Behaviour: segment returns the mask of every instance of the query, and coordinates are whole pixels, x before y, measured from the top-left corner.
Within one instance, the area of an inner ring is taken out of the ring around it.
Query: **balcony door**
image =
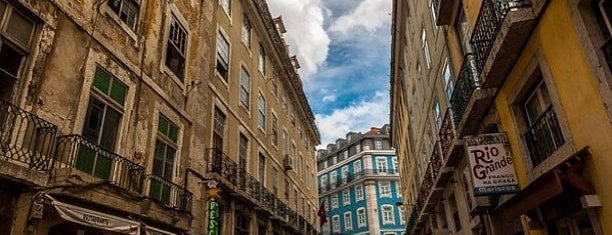
[[[179,131],[177,126],[171,122],[164,116],[160,115],[158,127],[158,132],[155,147],[153,166],[153,176],[150,183],[149,194],[150,197],[165,204],[169,204],[173,197],[173,179],[177,146],[178,135]]]

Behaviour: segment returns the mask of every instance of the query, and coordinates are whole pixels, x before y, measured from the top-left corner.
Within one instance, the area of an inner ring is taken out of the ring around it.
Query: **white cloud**
[[[308,80],[326,60],[330,42],[330,39],[323,27],[326,11],[321,0],[269,0],[268,3],[273,16],[282,16],[283,21],[287,29],[285,36],[291,52],[297,55],[301,68],[299,71],[304,80]]]
[[[348,14],[340,17],[330,26],[329,30],[333,32],[348,33],[355,33],[351,30],[358,27],[362,27],[371,32],[382,26],[388,25],[391,19],[392,1],[390,0],[363,0],[357,8]]]
[[[351,131],[364,133],[368,131],[370,127],[379,127],[389,122],[389,97],[387,93],[382,91],[376,93],[371,100],[363,100],[341,109],[334,110],[331,114],[327,115],[317,114],[315,116],[318,127],[321,132],[321,145],[317,148],[324,148],[327,144],[334,143],[337,138],[344,138],[347,133]]]

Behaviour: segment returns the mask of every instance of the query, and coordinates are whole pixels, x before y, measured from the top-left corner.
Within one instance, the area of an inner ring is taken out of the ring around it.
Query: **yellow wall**
[[[593,154],[587,161],[586,176],[594,185],[603,206],[599,212],[600,223],[604,231],[612,231],[612,212],[609,208],[612,204],[612,188],[605,181],[612,178],[612,126],[606,114],[598,88],[597,79],[587,63],[586,56],[578,36],[582,32],[577,32],[570,15],[567,0],[551,1],[509,76],[496,98],[495,102],[503,128],[508,134],[515,160],[515,165],[521,186],[526,187],[527,178],[519,146],[522,133],[517,133],[518,128],[514,124],[507,99],[510,91],[515,90],[517,83],[524,75],[526,67],[534,57],[537,51],[541,51],[554,81],[554,86],[547,88],[556,90],[561,106],[562,114],[566,119],[571,135],[565,137],[573,142],[575,149],[580,149],[586,146],[590,146]]]

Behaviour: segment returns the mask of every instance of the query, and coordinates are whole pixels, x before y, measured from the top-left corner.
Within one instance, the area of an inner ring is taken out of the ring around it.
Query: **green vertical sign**
[[[208,226],[208,235],[218,235],[219,233],[219,226],[218,222],[219,214],[219,205],[214,198],[209,199]]]

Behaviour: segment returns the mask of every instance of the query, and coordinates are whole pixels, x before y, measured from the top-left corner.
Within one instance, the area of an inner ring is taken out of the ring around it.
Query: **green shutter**
[[[169,127],[168,136],[174,143],[177,143],[178,137],[178,128],[175,126],[171,124]]]
[[[168,126],[169,124],[167,120],[162,116],[161,115],[159,119],[158,130],[159,132],[166,136],[168,136]]]
[[[106,156],[98,155],[96,161],[96,165],[94,170],[93,175],[101,179],[103,179],[110,180],[112,164],[113,162],[112,158],[110,158]]]
[[[93,86],[95,87],[103,93],[108,94],[110,87],[110,81],[111,79],[109,74],[104,71],[100,68],[96,68],[96,71],[94,77]]]
[[[152,198],[158,201],[161,201],[160,193],[161,189],[162,186],[160,181],[156,179],[152,178],[151,179],[150,181],[149,196]]]
[[[110,94],[109,94],[112,99],[122,106],[124,105],[126,92],[126,87],[118,81],[115,79],[113,79],[113,81],[112,86],[110,90]]]
[[[75,163],[75,168],[90,174],[92,173],[96,154],[94,150],[86,146],[81,144],[78,148],[77,157]]]

